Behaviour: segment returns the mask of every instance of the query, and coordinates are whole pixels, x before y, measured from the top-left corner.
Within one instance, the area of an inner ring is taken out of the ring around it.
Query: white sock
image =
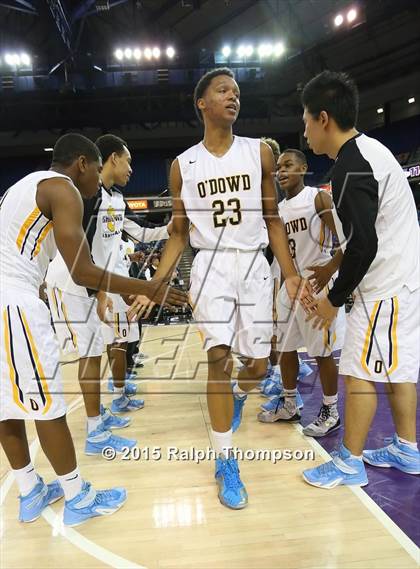
[[[28,465],[21,469],[13,470],[13,473],[21,496],[25,496],[29,494],[37,484],[39,480],[36,472],[31,461]]]
[[[272,366],[272,369],[275,374],[280,374],[280,368],[279,364]]]
[[[285,403],[288,402],[288,406],[291,406],[296,407],[297,388],[293,389],[284,389]]]
[[[230,431],[224,432],[217,432],[212,430],[213,445],[217,455],[223,454],[228,459],[230,449],[233,445],[232,440],[232,429],[228,430]]]
[[[99,427],[102,423],[102,417],[103,416],[99,415],[95,417],[87,417],[87,425],[88,435]]]
[[[398,439],[398,441],[402,444],[409,446],[412,449],[416,451],[418,450],[417,442],[412,442],[402,438],[397,435]]]
[[[83,483],[83,479],[82,478],[78,466],[73,471],[65,475],[58,476],[58,479],[62,487],[65,496],[65,500],[68,501],[72,499],[81,492]]]
[[[236,397],[241,398],[247,395],[247,392],[243,390],[240,388],[238,383],[235,383],[233,387],[233,392]]]
[[[337,405],[338,399],[338,392],[337,394],[330,396],[323,395],[323,404],[328,406],[333,405]]]
[[[353,459],[362,461],[362,455],[357,456],[357,455],[350,454],[350,458]]]

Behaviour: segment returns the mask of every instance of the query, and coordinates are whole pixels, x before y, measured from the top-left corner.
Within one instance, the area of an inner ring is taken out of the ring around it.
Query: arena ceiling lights
[[[142,61],[157,61],[163,58],[170,60],[174,58],[176,54],[175,49],[171,46],[169,46],[164,50],[157,46],[153,46],[151,47],[147,46],[143,48],[135,47],[117,48],[114,52],[114,56],[117,61],[126,64],[134,64],[139,63]]]
[[[280,42],[270,43],[266,42],[255,46],[249,43],[242,43],[234,47],[226,44],[220,51],[215,54],[216,63],[226,63],[259,62],[276,60],[282,56],[286,50],[284,43],[279,41]]]
[[[32,64],[30,56],[26,53],[5,52],[0,59],[0,63],[14,69],[26,68],[25,69],[31,68],[31,64]]]
[[[339,28],[345,25],[352,26],[356,25],[356,24],[360,23],[359,12],[356,7],[351,7],[346,11],[336,14],[333,21],[335,28]]]

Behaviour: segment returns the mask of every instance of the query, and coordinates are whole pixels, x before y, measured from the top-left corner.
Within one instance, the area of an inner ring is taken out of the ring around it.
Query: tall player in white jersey
[[[232,349],[248,358],[246,367],[240,372],[236,392],[244,396],[265,375],[272,336],[272,284],[269,266],[261,250],[269,243],[280,264],[291,295],[296,295],[301,283],[290,255],[286,236],[278,214],[273,178],[275,167],[272,150],[259,140],[234,136],[231,130],[240,109],[240,92],[231,70],[224,68],[211,71],[202,77],[195,88],[194,99],[197,113],[205,128],[203,141],[184,152],[171,164],[170,183],[173,199],[173,230],[154,278],[170,275],[190,237],[191,245],[199,250],[192,267],[190,291],[196,322],[205,339],[208,361],[207,399],[212,428],[213,443],[216,455],[216,478],[219,488],[219,499],[225,505],[236,510],[247,505],[246,490],[240,479],[237,461],[229,450],[232,446],[232,423],[234,403],[230,381]]]
[[[418,380],[420,363],[420,234],[413,195],[404,172],[391,152],[378,141],[358,132],[356,128],[359,101],[357,87],[346,74],[325,71],[306,84],[302,96],[306,137],[315,154],[326,154],[335,161],[331,177],[333,201],[336,207],[336,226],[345,249],[337,278],[327,296],[316,300],[315,324],[329,326],[350,293],[354,293],[355,301],[346,323],[346,333],[338,370],[346,377],[345,427],[343,443],[329,463],[304,471],[304,479],[316,487],[331,488],[341,484],[363,486],[369,483],[363,461],[373,466],[392,467],[409,474],[420,474],[420,456],[416,440],[416,411],[417,397],[416,384]],[[377,450],[363,450],[368,432],[376,410],[377,401],[376,384],[387,392],[395,427],[392,443]]]
[[[279,214],[285,225],[292,257],[299,273],[310,280],[315,278],[314,292],[319,292],[328,286],[341,261],[342,252],[339,247],[332,258],[332,236],[336,234],[332,211],[332,199],[326,192],[304,184],[304,176],[307,171],[307,163],[305,155],[297,149],[286,149],[279,157],[278,176],[281,188],[286,197],[279,204]],[[308,354],[317,360],[323,392],[323,404],[316,419],[304,428],[304,434],[311,436],[323,436],[340,427],[340,420],[337,408],[337,386],[338,372],[332,353],[336,348],[336,319],[327,330],[314,330],[311,323],[306,321],[306,314],[300,306],[293,310],[283,285],[277,297],[277,345],[281,356],[280,360],[282,379],[285,390],[284,406],[261,412],[258,417],[261,422],[271,422],[278,421],[291,422],[300,421],[300,414],[296,402],[299,362],[297,350],[305,346]]]
[[[126,491],[122,488],[96,492],[89,483],[83,480],[77,466],[74,446],[66,421],[66,409],[59,367],[59,348],[52,329],[49,310],[37,295],[50,261],[59,250],[78,284],[97,290],[106,283],[109,290],[122,294],[144,294],[153,299],[163,299],[166,286],[159,288],[159,283],[148,283],[115,275],[98,268],[92,262],[82,225],[83,207],[81,196],[89,198],[97,192],[102,164],[98,148],[89,139],[77,134],[68,134],[59,139],[54,148],[51,170],[31,173],[10,188],[0,201],[0,307],[2,319],[0,330],[0,441],[13,470],[20,494],[20,522],[31,522],[38,518],[48,504],[65,496],[64,524],[77,525],[92,517],[114,513],[126,500]],[[25,425],[27,419],[34,420],[41,445],[59,480],[46,485],[37,473],[31,462]],[[175,303],[183,303],[182,293],[173,291],[168,294]]]

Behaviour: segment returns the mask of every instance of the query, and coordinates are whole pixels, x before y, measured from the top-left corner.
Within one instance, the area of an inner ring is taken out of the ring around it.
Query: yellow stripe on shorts
[[[374,327],[373,325],[380,305],[380,301],[376,301],[374,307],[370,316],[369,322],[365,337],[365,340],[361,357],[361,364],[365,371],[370,375],[372,375],[368,367],[367,362],[367,355],[372,335],[374,331]]]
[[[23,404],[21,397],[23,400],[23,395],[18,383],[18,373],[15,366],[12,342],[12,332],[10,326],[10,314],[7,308],[3,310],[4,333],[4,339],[6,352],[6,356],[9,369],[9,376],[12,388],[13,396],[13,400],[20,409],[27,413],[28,411]]]
[[[22,320],[21,320],[26,333],[27,339],[29,343],[31,360],[35,366],[35,370],[39,378],[38,387],[42,399],[45,400],[43,414],[45,415],[48,411],[52,402],[52,398],[48,388],[48,386],[44,372],[33,337],[26,318],[24,311],[17,308]]]

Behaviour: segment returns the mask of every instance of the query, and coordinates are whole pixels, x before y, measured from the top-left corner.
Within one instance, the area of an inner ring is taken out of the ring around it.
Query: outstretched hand
[[[145,317],[149,315],[151,310],[155,304],[163,305],[171,307],[183,306],[187,306],[188,302],[188,297],[187,293],[170,286],[168,279],[153,279],[149,281],[141,281],[142,291],[142,295],[135,297],[133,296],[134,301],[127,313],[129,319],[136,318],[137,310],[142,310],[142,313]],[[144,299],[148,301],[147,305]]]
[[[310,303],[312,303],[314,299],[313,296],[313,291],[310,283],[305,279],[298,275],[294,275],[296,276],[289,277],[285,279],[285,284],[287,292],[289,297],[292,302],[298,300],[304,309],[309,314],[309,309]]]

